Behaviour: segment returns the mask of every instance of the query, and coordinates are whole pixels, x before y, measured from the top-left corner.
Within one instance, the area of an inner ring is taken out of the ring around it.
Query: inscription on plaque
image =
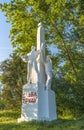
[[[23,102],[26,103],[35,103],[37,100],[37,93],[35,92],[27,92],[23,93]]]

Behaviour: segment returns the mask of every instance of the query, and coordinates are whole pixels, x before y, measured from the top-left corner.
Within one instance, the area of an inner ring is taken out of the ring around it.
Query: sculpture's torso
[[[34,61],[35,63],[35,61],[37,57],[36,51],[32,51],[32,52],[28,54],[28,62],[32,64]]]

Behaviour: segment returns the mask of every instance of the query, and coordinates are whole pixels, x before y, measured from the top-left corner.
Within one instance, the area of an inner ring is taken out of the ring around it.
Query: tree
[[[11,27],[10,34],[11,42],[16,51],[20,53],[27,53],[30,49],[30,47],[34,44],[36,44],[36,35],[37,23],[41,21],[43,21],[44,27],[45,25],[46,35],[46,44],[50,44],[54,43],[59,50],[63,60],[68,62],[70,65],[71,70],[76,74],[77,70],[76,71],[76,66],[74,62],[74,59],[84,58],[79,54],[78,49],[79,49],[83,46],[82,44],[83,40],[83,36],[81,35],[80,34],[83,29],[83,25],[80,25],[78,21],[81,16],[79,7],[81,7],[80,0],[74,1],[67,0],[69,1],[63,0],[56,1],[54,0],[45,0],[39,1],[41,0],[36,1],[32,0],[19,0],[21,1],[15,0],[11,0],[11,2],[7,4],[8,3],[4,3],[4,5],[1,5],[1,8],[4,13],[5,11],[5,16],[6,16],[8,21],[11,23]],[[77,56],[74,55],[77,54]]]
[[[78,96],[79,89],[80,93],[84,88],[83,78],[84,72],[84,61],[83,63],[84,56],[83,47],[84,39],[83,37],[84,33],[83,29],[84,29],[84,22],[83,12],[84,14],[83,8],[84,4],[83,0],[55,0],[11,0],[11,2],[9,3],[4,3],[4,4],[0,6],[2,11],[4,12],[7,19],[7,21],[11,23],[10,37],[12,45],[15,49],[16,52],[21,55],[25,54],[29,52],[32,45],[36,45],[36,36],[37,24],[41,21],[42,21],[45,29],[46,46],[48,45],[55,44],[58,50],[58,54],[55,57],[51,56],[53,61],[54,73],[57,77],[56,78],[60,75],[64,80],[63,84],[66,84],[68,80],[69,89],[70,88],[72,88],[75,99],[79,97],[79,101],[83,104],[83,100],[81,102],[81,94],[82,94],[82,99],[83,99],[83,94],[81,92]],[[60,85],[62,86],[61,82]],[[68,89],[67,92],[68,94]]]
[[[1,67],[2,72],[1,77],[1,81],[4,85],[5,83],[5,86],[2,92],[2,98],[4,102],[6,107],[9,108],[18,108],[18,107],[20,108],[21,107],[22,93],[21,95],[22,91],[22,87],[23,85],[26,81],[26,64],[24,64],[20,57],[18,55],[14,54],[13,53],[10,57],[10,59],[3,61],[0,67]]]

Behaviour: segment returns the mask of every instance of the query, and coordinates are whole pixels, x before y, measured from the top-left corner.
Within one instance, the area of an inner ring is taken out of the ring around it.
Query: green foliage
[[[10,3],[5,3],[0,5],[1,10],[4,12],[8,22],[10,22],[11,26],[10,35],[11,43],[16,52],[21,55],[25,54],[29,52],[32,45],[36,45],[36,38],[37,24],[42,21],[45,29],[45,39],[46,46],[48,45],[55,44],[59,52],[58,53],[55,57],[51,56],[53,63],[54,72],[53,87],[57,95],[57,106],[58,112],[64,115],[64,111],[69,113],[73,113],[74,116],[78,113],[81,115],[84,111],[84,93],[83,95],[84,87],[84,35],[84,4],[83,0],[11,0]],[[7,88],[9,91],[10,89],[9,84]],[[15,82],[16,86],[17,82]],[[11,95],[10,92],[9,95]],[[74,106],[72,105],[75,104]]]
[[[0,109],[4,109],[5,107],[5,106],[4,102],[0,101]]]
[[[69,58],[67,53],[69,53],[68,50],[68,42],[70,42],[69,44],[73,42],[79,41],[80,39],[81,38],[76,35],[75,35],[75,29],[79,28],[81,26],[81,29],[84,27],[74,22],[77,21],[78,23],[78,17],[82,17],[81,16],[79,13],[79,6],[81,10],[81,5],[79,0],[75,1],[73,1],[67,0],[69,1],[64,0],[54,1],[56,0],[50,1],[52,0],[42,0],[44,1],[37,0],[39,1],[30,0],[26,1],[26,0],[21,1],[11,0],[11,2],[7,4],[8,3],[4,3],[1,7],[2,11],[5,12],[5,15],[7,19],[11,24],[10,36],[13,47],[16,47],[16,51],[17,50],[21,53],[26,51],[28,52],[30,47],[32,44],[36,44],[36,31],[38,22],[43,21],[43,23],[46,29],[46,44],[53,43],[55,43],[58,48],[63,50],[64,48],[65,55],[66,53],[68,58]],[[80,33],[80,29],[79,32],[76,32],[77,33]],[[52,40],[49,40],[50,39]]]
[[[2,83],[6,85],[5,86],[2,93],[2,99],[4,102],[6,107],[9,108],[17,108],[19,107],[20,109],[21,104],[22,90],[22,86],[26,81],[26,64],[24,64],[20,57],[18,55],[14,54],[13,53],[10,57],[10,59],[6,60],[3,62],[2,61],[1,67],[0,65],[2,71],[1,80]]]
[[[66,117],[66,118],[70,116],[70,118],[74,117],[77,118],[83,114],[84,112],[84,103],[83,105],[84,99],[84,95],[83,93],[84,89],[83,84],[79,81],[74,82],[73,80],[71,83],[71,79],[65,79],[65,73],[64,75],[65,70],[61,70],[63,71],[61,75],[59,72],[59,71],[55,74],[57,74],[57,78],[55,79],[54,77],[53,85],[52,89],[54,90],[56,94],[56,98],[57,110],[58,116]]]
[[[40,121],[36,121],[26,122],[20,123],[22,124],[17,123],[17,119],[20,115],[20,112],[16,111],[10,111],[12,110],[8,111],[7,110],[5,111],[0,111],[0,129],[3,130],[73,130],[71,129],[76,130],[83,130],[84,128],[84,117],[80,118],[82,119],[74,120],[68,120],[60,119],[56,121],[57,120],[55,120],[51,122],[47,122],[43,121],[45,122]]]
[[[47,45],[53,44],[54,43],[59,50],[58,58],[59,60],[58,65],[60,61],[61,62],[65,61],[65,66],[67,66],[68,71],[66,75],[65,74],[65,78],[70,78],[72,81],[74,78],[74,81],[78,80],[78,76],[80,72],[81,74],[80,66],[84,66],[82,62],[82,59],[84,59],[83,52],[83,46],[84,40],[83,35],[84,33],[83,28],[84,30],[83,21],[83,8],[82,10],[83,5],[84,5],[82,0],[71,1],[71,0],[65,1],[67,0],[56,0],[58,1],[52,0],[54,1],[48,0],[37,0],[39,1],[31,0],[25,0],[19,1],[15,0],[11,0],[11,2],[9,3],[5,3],[2,5],[1,6],[1,10],[4,12],[7,19],[11,24],[10,36],[11,42],[17,53],[24,54],[29,52],[30,48],[32,45],[36,45],[36,36],[37,24],[41,21],[42,21],[45,28],[46,44]]]

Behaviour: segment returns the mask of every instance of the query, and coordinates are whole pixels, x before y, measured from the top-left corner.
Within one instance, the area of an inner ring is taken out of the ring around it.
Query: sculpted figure
[[[46,83],[46,87],[47,89],[51,89],[51,85],[52,77],[52,62],[49,56],[46,57],[45,69],[47,78]]]
[[[41,49],[36,51],[34,46],[31,47],[31,52],[26,55],[28,56],[23,56],[22,59],[24,62],[28,62],[28,66],[27,70],[28,68],[27,72],[28,70],[27,75],[27,79],[28,83],[32,82],[30,81],[30,77],[32,69],[33,67],[34,69],[37,74],[38,77],[38,73],[40,72],[38,72],[37,59],[38,55],[41,53],[42,47],[41,48]]]

